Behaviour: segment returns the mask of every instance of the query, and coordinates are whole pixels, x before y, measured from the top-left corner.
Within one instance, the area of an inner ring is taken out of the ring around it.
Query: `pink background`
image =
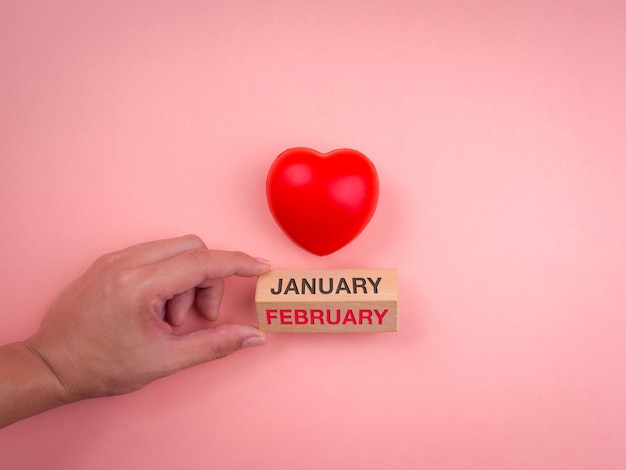
[[[8,469],[332,468],[343,469],[626,469],[626,240],[626,3],[622,1],[430,1],[51,1],[5,0],[0,5],[0,207],[3,220],[0,242],[2,298],[0,342],[19,341],[34,332],[51,301],[100,254],[150,239],[197,233],[213,248],[242,250],[271,259],[275,268],[395,267],[400,277],[400,333],[366,335],[271,335],[268,345],[174,375],[131,395],[78,403],[39,415],[0,431],[0,467]],[[361,236],[341,252],[319,259],[288,242],[270,217],[264,198],[265,173],[278,153],[297,145],[324,151],[350,146],[370,156],[380,172],[381,196],[376,216]],[[254,323],[253,279],[230,279],[222,311],[225,318]]]

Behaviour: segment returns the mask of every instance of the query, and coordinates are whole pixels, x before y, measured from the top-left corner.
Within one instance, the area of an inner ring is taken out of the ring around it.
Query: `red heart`
[[[276,222],[291,240],[306,250],[321,256],[335,252],[356,238],[366,226],[374,214],[379,195],[378,178],[374,165],[365,155],[353,149],[340,149],[324,154],[308,148],[292,148],[279,155],[270,168],[266,184],[266,191],[269,208]]]

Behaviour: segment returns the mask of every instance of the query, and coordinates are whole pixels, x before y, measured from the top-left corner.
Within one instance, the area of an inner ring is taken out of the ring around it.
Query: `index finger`
[[[143,279],[147,286],[161,299],[167,299],[193,288],[198,287],[207,287],[211,280],[225,278],[233,275],[249,277],[257,276],[269,270],[270,266],[268,261],[252,257],[242,252],[225,251],[202,249],[188,251],[150,265],[139,268],[144,270]]]
[[[126,266],[133,267],[157,262],[174,256],[187,251],[198,249],[207,249],[204,243],[197,235],[187,235],[179,237],[146,242],[132,246],[111,254],[111,256],[115,256]]]

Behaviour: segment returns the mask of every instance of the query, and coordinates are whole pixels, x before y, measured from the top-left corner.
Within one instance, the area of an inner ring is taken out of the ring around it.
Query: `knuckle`
[[[121,255],[117,252],[113,252],[115,253],[110,253],[102,255],[97,258],[92,265],[92,267],[100,269],[109,269],[116,264],[117,264],[121,257]]]
[[[218,345],[213,349],[212,354],[212,359],[215,360],[221,359],[229,355],[232,351],[228,348],[224,347],[220,345]]]
[[[116,271],[112,276],[114,286],[116,291],[121,292],[126,292],[130,290],[135,290],[137,287],[137,276],[134,270],[125,269],[121,269]]]
[[[189,251],[188,254],[189,258],[200,267],[206,266],[207,264],[211,262],[211,255],[209,251],[205,249],[200,248]]]
[[[181,238],[186,241],[187,241],[192,245],[202,248],[206,248],[206,247],[202,239],[198,235],[194,234],[188,234],[181,237]]]

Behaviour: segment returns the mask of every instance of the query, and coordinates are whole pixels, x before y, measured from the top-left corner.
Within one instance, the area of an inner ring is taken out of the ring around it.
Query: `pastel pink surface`
[[[285,468],[626,469],[626,373],[624,369],[626,318],[626,91],[626,4],[622,2],[410,2],[248,2],[61,2],[2,2],[0,6],[0,205],[4,222],[0,237],[4,307],[0,317],[0,342],[18,341],[33,333],[52,299],[99,255],[137,242],[194,232],[215,248],[243,250],[270,259],[276,268],[398,268],[400,283],[400,332],[394,335],[272,335],[266,348],[248,350],[167,378],[131,395],[79,403],[45,413],[0,431],[1,466],[12,469]],[[323,259],[302,251],[283,236],[266,209],[263,183],[269,166],[280,151],[302,145],[324,152],[345,146],[364,152],[377,166],[381,192],[376,214],[362,234],[344,249]],[[254,323],[253,280],[229,280],[222,312],[227,319]]]

